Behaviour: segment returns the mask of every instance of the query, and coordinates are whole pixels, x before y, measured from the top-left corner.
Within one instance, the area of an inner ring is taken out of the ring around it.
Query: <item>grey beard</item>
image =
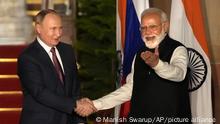
[[[146,38],[142,37],[142,39],[144,42],[146,47],[151,48],[149,49],[153,49],[157,47],[158,45],[159,47],[160,42],[165,38],[166,34],[166,33],[162,31],[160,35],[159,36],[155,36],[157,37],[152,41],[147,41]],[[154,43],[149,43],[149,42],[153,42]]]

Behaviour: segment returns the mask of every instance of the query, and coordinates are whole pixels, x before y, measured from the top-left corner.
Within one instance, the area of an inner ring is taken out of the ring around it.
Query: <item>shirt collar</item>
[[[37,40],[42,47],[44,48],[47,53],[50,53],[50,51],[52,47],[51,47],[47,45],[38,37],[37,36]],[[56,47],[55,48],[56,50]]]

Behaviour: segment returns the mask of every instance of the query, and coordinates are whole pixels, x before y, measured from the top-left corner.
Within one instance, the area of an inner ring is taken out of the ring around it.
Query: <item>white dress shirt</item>
[[[42,46],[49,56],[52,62],[53,62],[52,56],[52,52],[50,51],[52,47],[51,47],[47,45],[38,37],[37,36],[37,40],[41,46]],[[64,75],[65,73],[63,72],[65,72],[63,67],[63,63],[62,63],[60,55],[58,50],[55,46],[54,48],[55,48],[56,55],[61,66],[63,73]]]
[[[187,71],[188,57],[187,49],[185,47],[181,46],[178,46],[174,51],[170,61],[170,64],[161,60],[159,60],[158,64],[152,69],[154,69],[156,74],[165,79],[173,81],[177,83],[182,81],[186,78],[185,77]],[[132,95],[133,83],[134,67],[134,63],[136,56],[135,56],[133,61],[132,64],[131,72],[129,74],[126,79],[126,84],[125,84],[118,89],[101,98],[94,100],[93,101],[95,107],[99,110],[109,109],[121,104],[125,102],[130,100]]]

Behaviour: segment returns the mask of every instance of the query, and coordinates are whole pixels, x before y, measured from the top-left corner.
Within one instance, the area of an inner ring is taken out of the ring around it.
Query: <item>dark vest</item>
[[[132,96],[131,101],[131,110],[129,116],[132,117],[172,117],[191,118],[190,109],[188,88],[188,84],[187,79],[180,82],[175,82],[168,80],[162,78],[157,75],[154,70],[150,67],[142,60],[140,56],[141,52],[148,50],[154,52],[154,49],[149,49],[145,47],[140,49],[136,56],[134,67],[134,80]],[[176,48],[183,45],[179,42],[172,39],[167,35],[164,39],[159,46],[159,58],[163,61],[169,63],[173,53]]]

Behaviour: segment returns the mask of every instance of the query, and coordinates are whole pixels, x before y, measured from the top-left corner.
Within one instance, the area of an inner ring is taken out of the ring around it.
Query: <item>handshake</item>
[[[86,98],[82,98],[82,99],[76,101],[76,108],[74,110],[77,114],[83,117],[89,116],[91,114],[95,112],[97,112],[97,110],[93,103],[90,99]]]

